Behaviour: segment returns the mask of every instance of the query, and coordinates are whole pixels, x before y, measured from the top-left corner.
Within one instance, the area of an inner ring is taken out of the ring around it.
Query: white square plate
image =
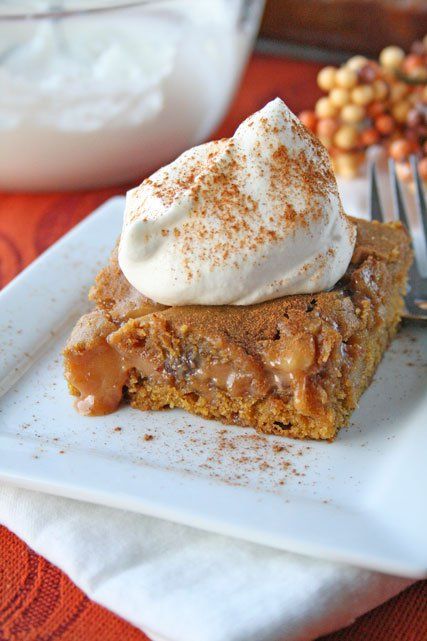
[[[427,569],[427,516],[426,501],[427,475],[427,330],[414,326],[404,328],[387,353],[372,384],[352,418],[350,428],[342,430],[334,443],[293,441],[287,438],[258,436],[253,430],[226,426],[197,418],[178,410],[153,413],[123,407],[111,416],[92,418],[78,416],[63,380],[61,350],[74,322],[89,307],[85,296],[97,270],[104,264],[121,227],[123,198],[110,200],[43,255],[0,294],[0,480],[24,487],[131,510],[297,552],[342,561],[401,575],[423,576]]]

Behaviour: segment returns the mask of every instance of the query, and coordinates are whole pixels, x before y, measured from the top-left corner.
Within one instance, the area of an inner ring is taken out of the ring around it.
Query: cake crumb
[[[272,448],[275,453],[279,453],[285,450],[285,447],[281,445],[276,445],[278,444],[272,446],[274,447]]]

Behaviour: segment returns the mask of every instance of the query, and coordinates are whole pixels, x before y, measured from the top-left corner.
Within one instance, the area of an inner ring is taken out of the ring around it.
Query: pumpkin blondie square
[[[204,417],[255,428],[261,432],[280,434],[298,438],[331,439],[346,422],[369,383],[384,352],[397,329],[402,311],[408,269],[412,258],[408,234],[399,223],[381,223],[356,220],[357,238],[352,260],[344,276],[331,291],[316,294],[288,296],[251,306],[199,306],[165,307],[148,301],[128,283],[119,267],[115,249],[108,266],[101,271],[90,294],[96,309],[79,320],[65,349],[66,376],[80,412],[87,414],[101,414],[114,411],[122,400],[143,411],[179,407]]]

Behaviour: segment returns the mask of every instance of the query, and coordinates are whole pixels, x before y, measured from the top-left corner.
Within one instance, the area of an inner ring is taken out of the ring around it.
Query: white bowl
[[[24,6],[22,2],[4,2],[0,11],[0,190],[48,190],[90,188],[132,182],[171,160],[184,150],[205,140],[220,122],[232,97],[250,51],[259,24],[264,0],[154,0],[99,2],[90,1],[36,2],[32,1]]]

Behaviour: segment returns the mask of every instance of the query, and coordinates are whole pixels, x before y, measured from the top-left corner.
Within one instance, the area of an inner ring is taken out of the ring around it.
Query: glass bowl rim
[[[0,23],[4,21],[20,21],[33,20],[56,19],[67,18],[75,16],[90,15],[94,14],[112,12],[122,10],[131,9],[140,6],[147,6],[160,5],[166,2],[174,2],[177,0],[127,0],[120,2],[111,2],[110,4],[101,2],[96,7],[84,6],[66,9],[57,8],[51,8],[36,10],[14,10],[10,13],[4,13],[0,5]],[[86,0],[87,4],[89,5],[90,0]]]

